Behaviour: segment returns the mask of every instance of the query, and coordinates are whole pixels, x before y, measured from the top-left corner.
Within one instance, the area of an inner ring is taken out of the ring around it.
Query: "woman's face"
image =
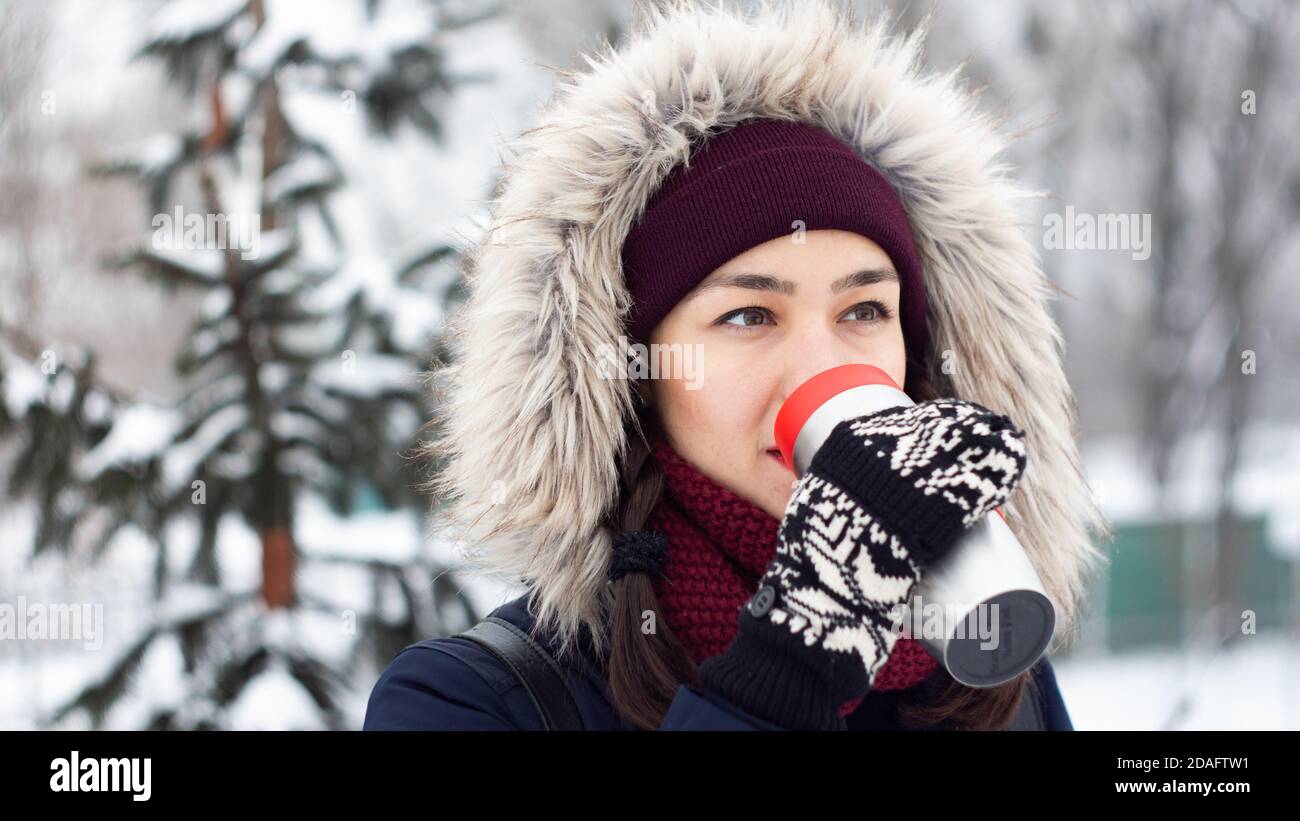
[[[796,477],[780,460],[773,434],[774,420],[785,399],[808,378],[828,368],[849,363],[867,363],[881,368],[899,385],[905,384],[905,349],[899,317],[899,279],[890,258],[876,243],[856,233],[839,230],[817,230],[770,240],[736,256],[710,274],[673,308],[649,335],[651,362],[659,361],[647,384],[663,431],[676,452],[710,478],[779,519],[783,517]]]

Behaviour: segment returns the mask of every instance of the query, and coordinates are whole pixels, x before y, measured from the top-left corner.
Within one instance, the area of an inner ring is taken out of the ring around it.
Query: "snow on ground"
[[[1300,636],[1275,631],[1244,637],[1218,654],[1201,650],[1183,652],[1172,648],[1130,654],[1052,659],[1061,692],[1076,730],[1300,730]]]

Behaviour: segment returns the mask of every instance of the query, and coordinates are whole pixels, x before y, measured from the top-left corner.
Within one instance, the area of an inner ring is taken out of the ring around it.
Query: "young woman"
[[[747,12],[687,2],[647,12],[624,47],[590,59],[588,71],[569,76],[539,126],[526,132],[497,192],[493,226],[469,259],[470,299],[455,320],[452,363],[437,371],[438,436],[428,447],[440,470],[431,487],[477,565],[526,584],[526,594],[494,611],[554,655],[585,727],[596,729],[1072,728],[1047,657],[1012,682],[986,689],[960,685],[917,643],[890,630],[888,614],[979,517],[1000,506],[1057,606],[1056,650],[1074,638],[1086,574],[1102,560],[1087,531],[1105,528],[1078,469],[1073,397],[1061,369],[1061,337],[1048,312],[1049,285],[1014,207],[1023,193],[996,162],[1004,140],[951,75],[932,76],[918,66],[918,38],[897,39],[820,1]],[[536,728],[544,725],[531,696],[509,667],[470,639],[441,637],[409,646],[393,660],[372,691],[365,729]],[[774,455],[773,421],[785,398],[808,377],[846,362],[880,366],[919,404],[841,422],[799,479]]]

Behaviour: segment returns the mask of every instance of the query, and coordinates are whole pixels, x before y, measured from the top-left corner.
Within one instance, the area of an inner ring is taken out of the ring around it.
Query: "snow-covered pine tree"
[[[73,532],[84,519],[89,501],[75,474],[77,462],[95,443],[106,437],[119,400],[96,383],[93,352],[63,346],[39,347],[31,337],[16,328],[3,328],[0,339],[0,438],[12,447],[11,460],[3,487],[6,500],[31,500],[35,515],[31,556],[35,559],[46,551],[59,552],[73,542]],[[117,517],[112,527],[98,529],[85,548],[91,556],[98,556],[127,517]]]
[[[323,727],[345,727],[342,699],[356,696],[399,648],[431,632],[453,632],[478,618],[449,575],[424,555],[416,562],[386,558],[384,551],[341,545],[334,555],[302,556],[295,513],[308,497],[324,500],[342,517],[368,492],[382,509],[423,512],[411,455],[426,410],[418,375],[439,352],[437,334],[446,300],[458,294],[455,247],[439,241],[394,257],[359,226],[334,219],[331,204],[353,184],[331,147],[345,133],[383,142],[408,130],[439,140],[441,103],[458,85],[483,78],[452,76],[445,66],[441,35],[491,16],[496,9],[457,10],[435,0],[352,0],[327,6],[266,0],[170,0],[154,21],[140,55],[165,61],[169,77],[196,103],[192,129],[156,137],[135,154],[105,163],[100,171],[130,175],[147,187],[153,218],[149,241],[119,264],[149,272],[171,287],[198,289],[205,294],[201,315],[176,366],[187,391],[177,406],[122,401],[81,389],[77,397],[99,396],[99,414],[65,413],[63,469],[47,469],[44,493],[65,472],[79,487],[78,504],[50,510],[45,535],[59,542],[93,511],[108,511],[106,535],[129,523],[150,533],[159,550],[157,619],[96,680],[47,718],[54,726],[83,711],[97,727],[119,698],[152,686],[131,676],[160,637],[174,638],[184,659],[183,698],[153,706],[143,726],[154,728],[229,727],[224,710],[256,679],[271,672],[305,690]],[[262,574],[257,588],[238,589],[221,577],[220,526],[235,516],[257,534]],[[313,589],[299,581],[300,561],[355,568],[368,578],[368,603],[360,608],[335,600],[331,583]],[[169,574],[167,524],[184,516],[198,518],[198,543],[183,575]],[[303,629],[302,614],[317,614],[349,655],[323,659]],[[30,492],[43,484],[30,474],[21,478]]]

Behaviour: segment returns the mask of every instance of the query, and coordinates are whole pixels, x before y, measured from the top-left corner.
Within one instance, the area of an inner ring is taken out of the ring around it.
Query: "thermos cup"
[[[941,559],[925,567],[906,610],[900,634],[918,640],[957,681],[972,687],[991,687],[1011,679],[1034,665],[1046,650],[1055,629],[1055,610],[1030,560],[997,509],[964,531],[957,544]],[[818,373],[795,390],[782,406],[775,421],[775,441],[788,467],[802,477],[815,454],[838,422],[889,408],[916,404],[883,370],[867,364],[847,364]]]

